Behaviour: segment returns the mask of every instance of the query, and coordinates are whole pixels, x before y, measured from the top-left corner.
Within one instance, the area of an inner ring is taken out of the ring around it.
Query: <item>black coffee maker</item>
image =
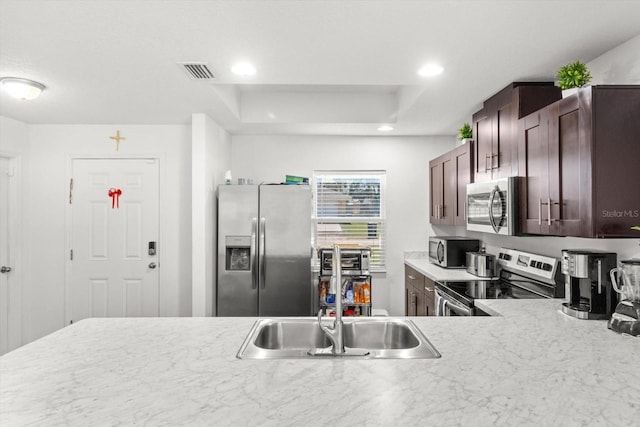
[[[617,253],[587,250],[566,250],[562,250],[561,270],[566,280],[566,294],[570,300],[562,305],[562,311],[571,316],[582,319],[609,319],[614,311],[618,301],[617,295],[610,279],[609,271],[617,265]]]

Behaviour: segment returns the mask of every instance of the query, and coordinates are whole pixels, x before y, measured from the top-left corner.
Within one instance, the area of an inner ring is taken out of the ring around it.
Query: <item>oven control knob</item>
[[[552,269],[552,265],[547,263],[545,263],[542,265],[542,269],[545,271],[551,271]]]
[[[507,261],[511,260],[512,256],[508,254],[504,253],[502,253],[501,256],[501,258],[507,260]]]

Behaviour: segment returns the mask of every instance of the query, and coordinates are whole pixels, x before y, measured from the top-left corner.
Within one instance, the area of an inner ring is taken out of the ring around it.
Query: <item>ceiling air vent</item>
[[[212,71],[208,68],[207,63],[179,63],[179,64],[191,78],[198,80],[207,80],[214,79],[215,77]]]

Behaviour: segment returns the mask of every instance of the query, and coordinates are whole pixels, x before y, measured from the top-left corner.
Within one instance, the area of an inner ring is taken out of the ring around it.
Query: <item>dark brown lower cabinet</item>
[[[640,225],[640,145],[640,85],[600,85],[583,89],[573,96],[563,99],[519,120],[519,172],[527,179],[521,180],[520,209],[521,229],[523,233],[594,238],[619,237],[640,237],[640,232],[631,228]]]
[[[431,316],[435,315],[435,299],[434,282],[409,266],[405,265],[405,316]]]

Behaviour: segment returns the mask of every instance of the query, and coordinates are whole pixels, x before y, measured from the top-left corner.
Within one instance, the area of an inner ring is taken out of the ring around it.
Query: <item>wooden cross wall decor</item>
[[[125,137],[121,137],[119,133],[119,131],[118,129],[115,136],[111,136],[108,138],[115,140],[116,142],[116,151],[120,150],[119,149],[119,144],[121,140],[125,140],[126,139]]]

